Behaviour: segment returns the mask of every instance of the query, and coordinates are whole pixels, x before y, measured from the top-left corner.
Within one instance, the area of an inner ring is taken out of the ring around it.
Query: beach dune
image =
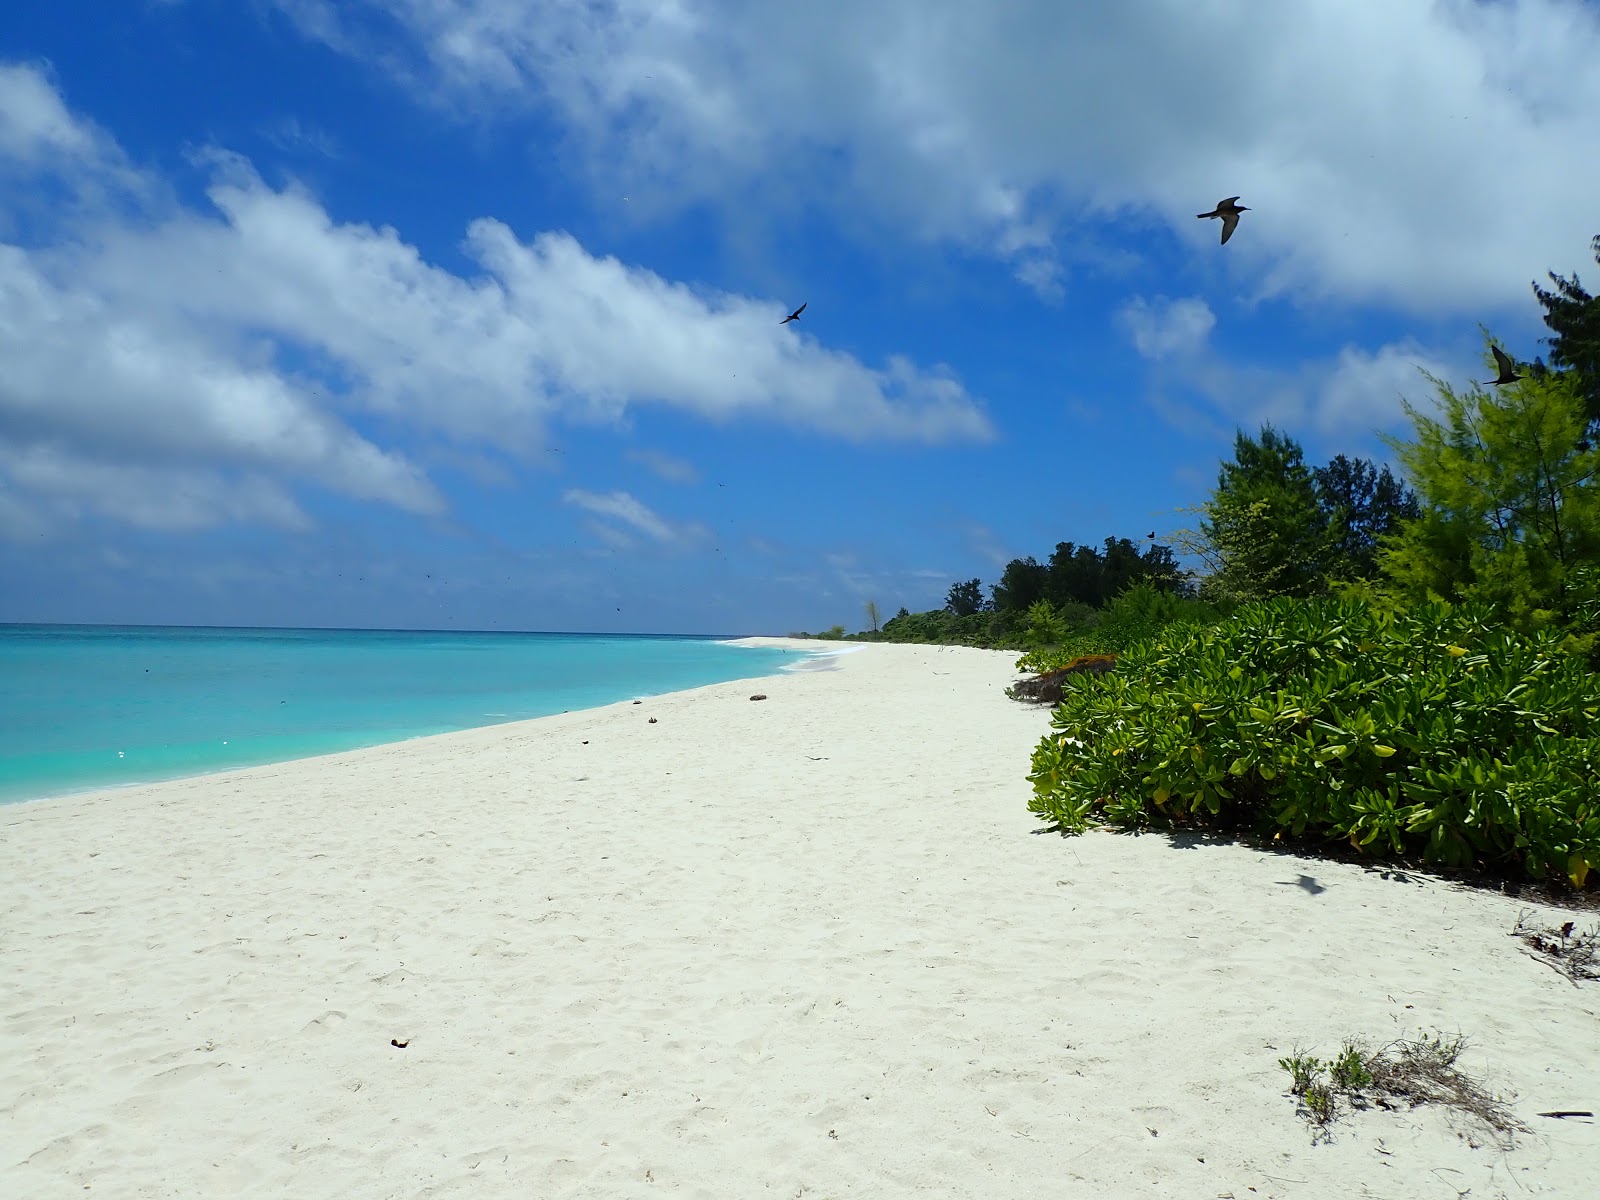
[[[1577,986],[1527,955],[1508,933],[1528,904],[1407,874],[1150,835],[1049,835],[1026,810],[1028,753],[1048,728],[1048,711],[1005,699],[1014,654],[873,644],[819,669],[196,780],[0,808],[0,1192],[20,1200],[66,1197],[781,1197],[1221,1197],[1579,1197],[1600,1179],[1600,1132],[1591,1121],[1539,1119],[1541,1109],[1600,1109],[1600,983]],[[1508,1151],[1448,1109],[1357,1113],[1314,1146],[1277,1061],[1299,1046],[1325,1057],[1350,1035],[1379,1043],[1436,1030],[1470,1039],[1463,1063],[1532,1127]]]

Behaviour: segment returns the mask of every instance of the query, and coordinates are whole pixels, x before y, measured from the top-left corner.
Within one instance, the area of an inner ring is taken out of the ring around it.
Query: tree
[[[1184,577],[1170,549],[1164,546],[1140,547],[1130,540],[1106,537],[1102,551],[1068,542],[1059,543],[1049,560],[1043,596],[1059,609],[1078,604],[1100,608],[1135,582],[1146,581],[1164,591],[1182,591],[1185,585]]]
[[[1441,380],[1427,376],[1438,392],[1437,419],[1405,405],[1416,429],[1414,442],[1385,438],[1399,456],[1422,500],[1421,516],[1383,538],[1378,560],[1383,573],[1401,593],[1413,598],[1482,599],[1497,605],[1518,622],[1554,617],[1568,623],[1594,601],[1595,581],[1590,565],[1600,561],[1600,450],[1577,448],[1587,420],[1586,400],[1575,372],[1567,371],[1524,380],[1489,392],[1479,386],[1460,396]]]
[[[1067,541],[1058,543],[1045,565],[1042,591],[1036,599],[1048,599],[1054,606],[1077,602],[1094,605],[1093,596],[1097,590],[1102,565],[1096,552],[1089,546],[1078,547],[1075,543]],[[1024,609],[1033,608],[1030,602]]]
[[[1378,573],[1377,558],[1379,539],[1396,531],[1403,522],[1416,519],[1420,511],[1416,494],[1394,478],[1387,464],[1380,469],[1369,461],[1338,455],[1325,467],[1313,468],[1313,478],[1318,506],[1327,528],[1328,559],[1324,565],[1326,575],[1346,580],[1375,578]]]
[[[947,596],[946,610],[959,617],[974,615],[983,609],[982,585],[980,579],[975,578],[952,585]]]
[[[1544,311],[1544,320],[1555,336],[1544,340],[1549,347],[1551,364],[1575,374],[1578,393],[1582,399],[1586,434],[1593,435],[1600,424],[1600,297],[1591,296],[1581,285],[1576,273],[1570,279],[1548,272],[1555,289],[1547,291],[1536,282],[1531,286]],[[1600,234],[1590,241],[1596,261],[1600,265]]]
[[[879,611],[875,601],[869,600],[865,604],[865,610],[868,622],[873,633],[879,632]]]
[[[999,582],[992,588],[992,601],[995,608],[1002,611],[1019,612],[1025,611],[1036,601],[1045,596],[1048,576],[1048,569],[1030,556],[1025,559],[1015,559],[1008,563]]]
[[[1304,463],[1303,450],[1297,442],[1264,423],[1259,440],[1237,431],[1234,460],[1223,463],[1199,533],[1214,571],[1208,591],[1244,600],[1317,595],[1323,588],[1323,566],[1328,540],[1327,524],[1318,503],[1314,476]]]

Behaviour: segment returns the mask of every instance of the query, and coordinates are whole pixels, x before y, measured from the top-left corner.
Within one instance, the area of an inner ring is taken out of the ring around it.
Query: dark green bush
[[[1306,602],[1279,600],[1247,606],[1219,626],[1176,624],[1122,652],[1115,673],[1070,679],[1048,735],[1032,754],[1032,812],[1071,833],[1098,819],[1117,824],[1231,828],[1344,840],[1374,854],[1421,852],[1426,860],[1452,866],[1516,867],[1535,879],[1566,877],[1580,889],[1600,857],[1600,679],[1561,646],[1565,634],[1552,630],[1517,633],[1503,628],[1488,607],[1435,603],[1389,613],[1349,599]]]

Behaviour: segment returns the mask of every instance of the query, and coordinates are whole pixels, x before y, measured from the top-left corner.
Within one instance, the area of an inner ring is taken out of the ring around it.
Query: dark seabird
[[[1497,346],[1491,345],[1491,350],[1498,368],[1498,377],[1490,381],[1483,381],[1488,385],[1502,385],[1520,380],[1525,378],[1516,372],[1514,361]]]
[[[1220,218],[1222,223],[1221,244],[1225,244],[1232,235],[1239,222],[1239,214],[1250,209],[1237,205],[1238,195],[1221,200],[1214,210],[1207,213],[1197,214],[1197,219]]]
[[[807,303],[803,303],[800,307],[780,322],[782,324],[797,320],[800,318],[801,313],[805,310]]]
[[[1155,532],[1151,531],[1147,536],[1147,539],[1154,540],[1156,536]]]

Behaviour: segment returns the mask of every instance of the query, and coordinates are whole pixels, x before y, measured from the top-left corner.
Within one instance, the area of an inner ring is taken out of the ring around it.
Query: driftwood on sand
[[[1113,654],[1079,656],[1061,667],[1018,682],[1007,689],[1007,695],[1013,699],[1038,703],[1059,703],[1062,698],[1064,681],[1068,676],[1082,673],[1103,674],[1114,669],[1117,656]]]

